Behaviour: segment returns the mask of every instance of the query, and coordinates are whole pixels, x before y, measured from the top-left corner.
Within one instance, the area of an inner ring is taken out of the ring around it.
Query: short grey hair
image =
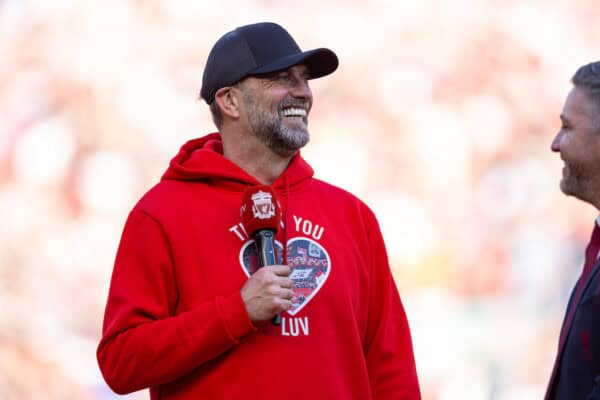
[[[218,129],[220,129],[223,123],[223,115],[217,102],[216,98],[209,104],[209,108],[212,116],[213,121]],[[243,92],[247,91],[246,90],[246,82],[245,84],[247,78],[243,78],[243,79],[231,85],[231,87],[236,87]]]
[[[212,117],[213,121],[218,129],[220,129],[223,122],[223,116],[221,112],[220,108],[216,100],[214,100],[210,103],[209,107]]]
[[[571,81],[575,87],[584,90],[591,100],[596,106],[596,112],[594,118],[594,124],[595,130],[600,132],[600,61],[596,61],[580,67],[572,78]]]

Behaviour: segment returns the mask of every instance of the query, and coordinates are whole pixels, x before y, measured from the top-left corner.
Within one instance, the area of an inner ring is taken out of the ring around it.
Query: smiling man
[[[313,177],[313,170],[298,152],[309,141],[308,120],[313,102],[309,81],[332,73],[338,66],[338,58],[329,48],[302,51],[287,31],[275,23],[260,23],[237,28],[221,37],[210,52],[204,72],[201,97],[207,102],[219,132],[186,142],[171,162],[161,181],[140,200],[128,217],[116,257],[97,357],[104,377],[112,389],[121,394],[149,387],[151,399],[354,400],[421,399],[408,322],[390,270],[377,219],[369,208],[353,195]],[[260,218],[269,218],[281,209],[281,222],[275,238],[276,265],[256,266],[257,250],[239,211],[247,188],[270,186],[269,190],[255,192],[250,209]]]
[[[556,360],[546,395],[546,400],[600,400],[600,275],[598,271],[598,256],[600,249],[600,216],[594,223],[591,238],[586,250],[584,267],[570,298],[560,335]],[[564,163],[560,188],[566,195],[573,196],[592,205],[600,211],[600,61],[581,66],[572,78],[573,87],[566,100],[560,117],[562,124],[551,145],[552,151],[559,152]]]

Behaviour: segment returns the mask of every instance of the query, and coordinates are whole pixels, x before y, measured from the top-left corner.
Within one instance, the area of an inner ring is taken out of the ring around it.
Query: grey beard
[[[289,157],[295,154],[301,148],[307,144],[309,140],[309,133],[307,129],[299,128],[290,128],[283,123],[282,117],[278,114],[273,114],[258,107],[253,97],[245,93],[244,97],[248,110],[248,125],[252,134],[256,137],[275,153],[283,157]],[[305,124],[308,120],[304,118]]]
[[[594,190],[595,184],[593,177],[585,174],[585,170],[579,165],[575,163],[568,163],[569,170],[569,174],[563,177],[560,183],[560,188],[564,194],[575,197],[583,201],[590,203],[596,199],[598,194],[596,190]]]

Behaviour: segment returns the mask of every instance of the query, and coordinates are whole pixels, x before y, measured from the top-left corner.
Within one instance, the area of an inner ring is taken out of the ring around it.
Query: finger
[[[289,266],[285,265],[277,265],[273,267],[272,272],[279,276],[289,276],[291,272],[291,268]]]
[[[277,286],[270,286],[266,292],[266,294],[270,297],[272,297],[275,301],[283,299],[287,299],[287,300],[291,299],[293,295],[293,291],[289,289],[282,288]]]
[[[289,300],[285,300],[281,299],[279,302],[278,306],[279,310],[278,310],[279,312],[286,311],[292,308],[292,302]]]
[[[291,300],[293,296],[293,291],[289,289],[282,289],[284,288],[280,289],[279,296],[282,299],[287,300]]]
[[[286,300],[284,304],[282,305],[284,306],[283,310],[286,311],[291,309],[293,305],[291,300]]]
[[[289,289],[293,288],[294,284],[292,280],[286,277],[283,277],[279,278],[278,282],[280,286],[280,287]]]

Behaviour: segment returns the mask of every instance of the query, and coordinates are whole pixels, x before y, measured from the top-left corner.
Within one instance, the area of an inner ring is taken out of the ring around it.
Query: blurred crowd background
[[[117,400],[104,383],[94,358],[113,261],[125,217],[138,198],[158,180],[182,142],[214,131],[208,108],[198,97],[204,62],[213,43],[226,31],[251,22],[274,21],[286,27],[304,49],[324,46],[336,50],[341,62],[337,73],[312,83],[315,102],[310,119],[311,142],[303,153],[320,177],[357,194],[369,204],[380,218],[394,274],[411,324],[423,397],[427,400],[513,400],[542,398],[552,365],[568,294],[580,272],[583,250],[597,212],[591,207],[561,194],[558,185],[563,164],[550,148],[571,76],[580,65],[600,59],[600,3],[596,0],[315,0],[293,1],[251,0],[202,1],[184,0],[0,0],[0,398],[5,400],[38,399]],[[137,392],[123,398],[148,399],[147,392]]]

